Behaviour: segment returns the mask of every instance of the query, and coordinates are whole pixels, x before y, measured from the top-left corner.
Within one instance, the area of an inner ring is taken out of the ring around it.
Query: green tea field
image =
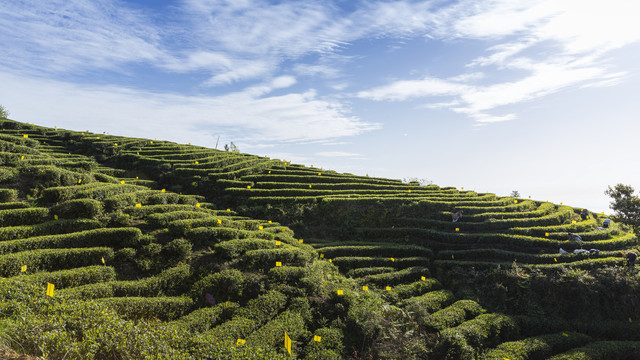
[[[605,214],[590,212],[586,218],[580,217],[581,208],[526,198],[502,197],[494,194],[343,173],[253,155],[156,140],[62,130],[0,119],[0,342],[5,350],[46,359],[605,359],[640,359],[640,270],[627,266],[623,252],[640,249],[636,236],[620,222],[601,229]],[[452,213],[462,211],[462,221],[452,223]],[[568,233],[578,234],[583,241],[569,240]]]

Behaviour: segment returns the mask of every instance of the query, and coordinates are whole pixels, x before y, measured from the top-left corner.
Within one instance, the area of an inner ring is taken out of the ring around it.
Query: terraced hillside
[[[273,358],[335,359],[358,358],[403,359],[527,359],[640,358],[640,274],[625,267],[622,252],[637,248],[637,238],[618,223],[599,230],[604,214],[590,213],[584,221],[579,209],[543,202],[365,176],[356,176],[250,155],[166,142],[51,129],[5,120],[0,122],[0,276],[0,295],[6,345],[25,353],[52,358],[203,358],[214,359]],[[464,213],[462,222],[451,222],[454,210]],[[583,242],[568,241],[568,233],[579,233]],[[285,346],[285,335],[291,339],[291,356]],[[573,253],[582,247],[593,252]]]

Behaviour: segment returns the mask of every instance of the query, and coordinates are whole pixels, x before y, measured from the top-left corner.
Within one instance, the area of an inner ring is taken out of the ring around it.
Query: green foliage
[[[18,209],[12,209],[0,210],[0,223],[6,226],[26,225],[35,224],[45,221],[49,215],[49,208],[20,208]]]
[[[192,299],[185,297],[125,297],[103,298],[95,300],[97,302],[115,310],[120,315],[126,319],[147,319],[174,320],[186,314],[192,310],[194,305]]]
[[[172,325],[186,330],[191,333],[196,332],[204,332],[230,319],[240,306],[236,303],[228,302],[224,302],[211,307],[206,307],[198,309],[174,321]]]
[[[68,220],[57,220],[49,221],[34,225],[25,225],[5,227],[0,228],[0,239],[1,241],[23,238],[33,236],[52,234],[58,234],[94,229],[100,227],[101,223],[97,220],[81,219],[72,219]]]
[[[51,213],[59,216],[59,218],[94,218],[102,213],[102,203],[96,200],[90,199],[78,199],[74,200],[69,200],[54,206],[51,209]]]
[[[244,274],[240,271],[235,269],[229,269],[216,273],[210,274],[199,280],[193,285],[191,293],[193,299],[200,304],[206,304],[205,295],[209,293],[219,302],[232,301],[237,302],[248,297],[247,292],[252,292],[250,286],[256,286],[250,279],[246,279]]]
[[[633,230],[636,235],[640,236],[640,197],[634,194],[634,188],[628,185],[618,184],[612,188],[609,186],[605,194],[612,198],[610,205],[611,209],[615,211],[616,219],[632,227]]]
[[[55,249],[77,247],[90,247],[101,246],[126,247],[139,246],[142,239],[140,230],[136,228],[101,228],[97,229],[65,234],[41,236],[0,242],[0,254],[5,254],[14,252],[38,249]]]
[[[249,301],[246,305],[235,312],[235,316],[242,317],[253,320],[258,324],[264,324],[275,316],[284,308],[287,303],[287,297],[283,294],[277,291],[272,290]]]
[[[341,330],[333,328],[321,328],[314,331],[313,336],[319,336],[321,341],[315,341],[312,337],[305,349],[306,354],[304,358],[306,360],[336,360],[344,358],[340,355],[346,351],[343,342],[344,336]]]
[[[471,300],[459,300],[451,305],[428,316],[419,321],[428,331],[436,332],[459,325],[466,320],[469,320],[485,312],[485,310],[477,303]]]
[[[33,271],[50,271],[95,265],[101,263],[101,257],[108,261],[113,258],[113,249],[105,247],[94,247],[96,248],[76,249],[43,249],[0,255],[0,276],[14,276],[19,274],[22,265],[27,265],[27,268]]]
[[[75,287],[64,291],[65,296],[82,299],[91,299],[113,297],[125,297],[129,296],[150,297],[168,295],[177,295],[185,291],[185,284],[189,279],[191,275],[190,266],[186,264],[181,265],[165,270],[156,276],[149,277],[137,280],[123,281],[106,281],[93,283]]]
[[[399,306],[403,307],[409,312],[415,314],[416,317],[424,318],[428,314],[432,313],[453,302],[454,294],[447,290],[438,290],[436,291],[432,291],[418,296],[405,299],[399,302]]]
[[[0,105],[0,118],[5,118],[5,119],[9,117],[10,116],[10,112],[2,105]]]
[[[113,267],[100,265],[91,266],[57,271],[31,273],[28,268],[27,275],[20,275],[19,280],[24,282],[33,283],[44,286],[48,283],[53,283],[57,289],[61,289],[89,284],[112,281],[116,279],[116,273]]]
[[[277,349],[284,353],[284,349],[282,345],[285,330],[292,341],[292,352],[298,353],[303,339],[308,339],[310,334],[305,325],[305,321],[302,315],[297,312],[287,310],[282,313],[246,338],[248,343],[258,347]]]
[[[380,286],[390,286],[419,280],[423,276],[428,277],[430,273],[429,269],[426,267],[416,266],[418,267],[411,267],[397,271],[363,276],[360,280],[363,283],[374,284]],[[399,261],[401,265],[403,261]],[[401,260],[399,259],[395,261]]]
[[[516,338],[519,334],[519,329],[516,323],[512,319],[507,316],[499,314],[483,314],[472,320],[464,322],[457,327],[446,329],[440,332],[440,340],[434,352],[439,358],[446,359],[472,359],[485,348],[493,347],[502,342]]]
[[[505,342],[481,355],[479,360],[502,360],[506,358],[513,360],[543,360],[548,359],[554,354],[587,344],[592,341],[592,338],[583,334],[572,332],[562,332],[523,339],[518,341]]]
[[[276,266],[276,262],[281,262],[282,265],[291,266],[301,266],[311,262],[314,257],[314,254],[299,248],[288,247],[286,248],[266,249],[250,250],[245,252],[243,257],[240,260],[244,268],[249,269],[264,270],[268,270]]]
[[[0,203],[5,203],[13,201],[17,198],[18,192],[17,190],[13,189],[0,189]]]
[[[561,354],[549,358],[549,360],[605,360],[609,359],[632,360],[640,358],[640,342],[624,341],[598,341],[579,348],[573,349]]]
[[[175,239],[164,246],[162,250],[161,254],[168,265],[171,266],[183,262],[188,262],[191,256],[192,252],[192,244],[184,239]]]
[[[386,291],[383,295],[387,300],[393,303],[398,302],[399,300],[417,296],[428,292],[441,289],[442,284],[437,280],[432,278],[428,278],[424,281],[420,280],[409,284],[405,284],[393,287],[390,291]]]

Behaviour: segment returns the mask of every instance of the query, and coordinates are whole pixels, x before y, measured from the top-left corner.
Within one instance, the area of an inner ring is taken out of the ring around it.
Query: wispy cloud
[[[518,75],[503,75],[501,82],[480,76],[480,72],[466,73],[444,79],[431,76],[420,79],[400,80],[356,93],[357,97],[380,101],[401,101],[419,98],[450,97],[447,101],[438,101],[424,106],[430,108],[448,108],[453,111],[467,115],[480,123],[495,122],[515,119],[517,114],[494,114],[500,107],[540,98],[570,87],[610,86],[619,82],[626,74],[621,71],[612,71],[604,56],[607,52],[630,44],[640,40],[640,27],[633,15],[637,9],[635,3],[619,0],[605,3],[588,1],[545,1],[515,2],[507,0],[479,1],[469,0],[436,10],[439,20],[433,22],[429,37],[433,39],[469,39],[477,41],[489,40],[495,44],[487,48],[490,55],[470,59],[467,68],[481,68],[485,71],[518,70]],[[484,79],[483,84],[473,83]]]
[[[174,94],[162,94],[119,87],[80,86],[51,80],[31,79],[0,73],[0,97],[16,118],[45,125],[63,127],[79,130],[105,131],[128,136],[145,136],[210,145],[214,143],[219,134],[225,140],[270,144],[279,142],[328,140],[353,135],[380,128],[379,124],[365,122],[350,114],[340,103],[320,98],[314,91],[281,95],[271,95],[272,90],[285,88],[295,83],[295,79],[291,77],[281,77],[263,85],[247,88],[242,91],[219,96],[186,96]]]
[[[327,151],[323,152],[317,152],[316,154],[317,156],[326,157],[342,157],[357,158],[361,158],[362,156],[361,154],[349,152],[335,151]]]
[[[15,69],[27,69],[40,73],[85,71],[92,68],[119,69],[119,64],[134,62],[154,62],[164,56],[157,43],[161,35],[158,28],[154,26],[139,12],[119,6],[114,1],[100,0],[46,1],[5,1],[0,8],[0,46],[5,50],[1,62],[5,66]]]

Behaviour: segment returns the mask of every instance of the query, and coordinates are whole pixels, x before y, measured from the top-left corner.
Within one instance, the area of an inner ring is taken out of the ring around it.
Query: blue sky
[[[10,110],[13,119],[42,125],[136,137],[157,138],[212,147],[233,141],[242,151],[347,172],[395,178],[424,178],[442,186],[454,186],[506,195],[516,189],[525,197],[607,211],[606,186],[621,182],[640,187],[639,133],[640,89],[640,22],[636,21],[640,5],[628,0],[546,0],[376,1],[340,0],[303,1],[215,0],[155,1],[75,0],[40,1],[0,0],[0,103]]]

